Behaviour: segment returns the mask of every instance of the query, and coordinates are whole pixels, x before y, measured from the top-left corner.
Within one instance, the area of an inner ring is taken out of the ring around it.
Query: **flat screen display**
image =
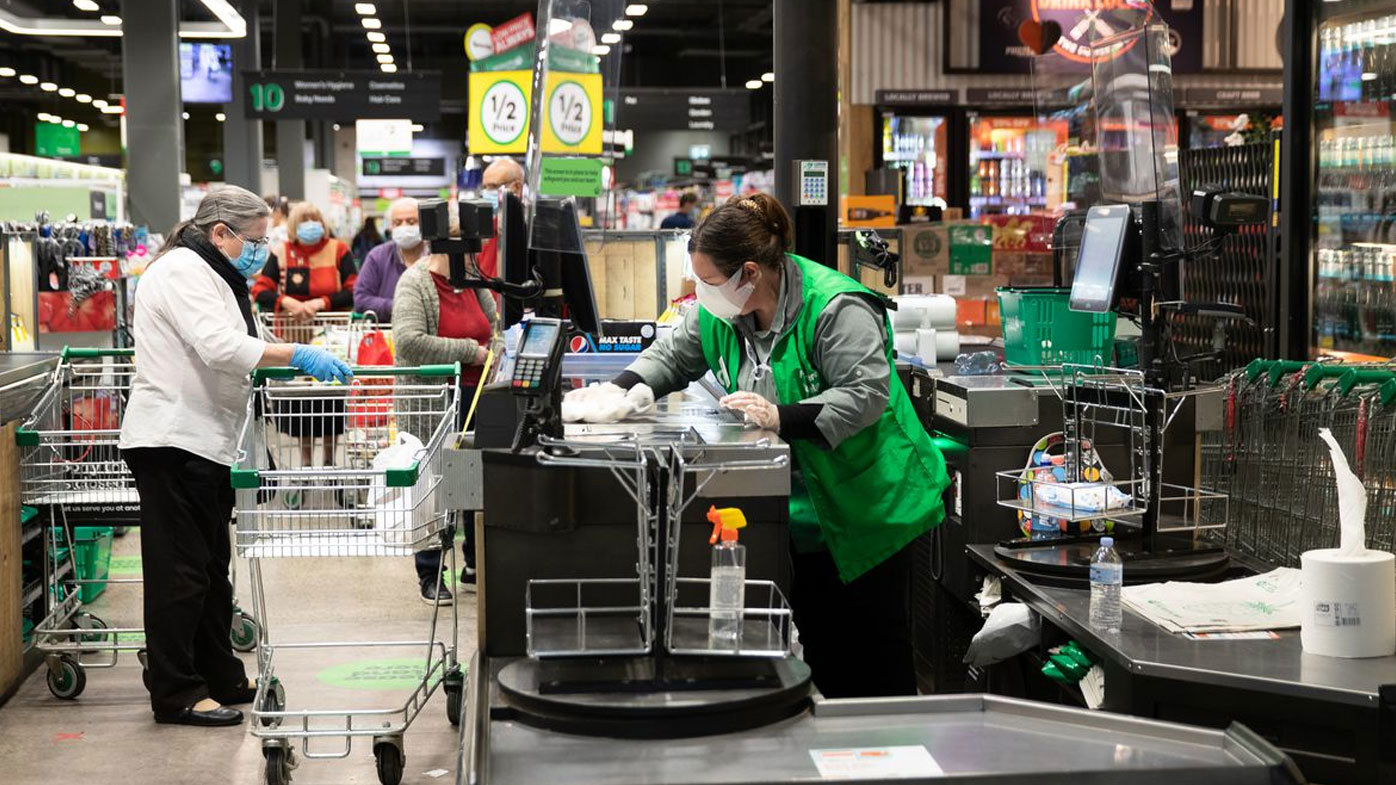
[[[1112,306],[1119,266],[1130,219],[1130,207],[1126,205],[1105,205],[1090,208],[1082,234],[1069,305],[1070,310],[1092,312],[1108,312]]]
[[[179,43],[180,61],[181,99],[187,103],[229,103],[232,99],[232,59],[230,46],[225,44],[197,43]]]
[[[520,352],[520,356],[547,357],[560,332],[560,324],[549,322],[539,322],[535,321],[529,323]]]

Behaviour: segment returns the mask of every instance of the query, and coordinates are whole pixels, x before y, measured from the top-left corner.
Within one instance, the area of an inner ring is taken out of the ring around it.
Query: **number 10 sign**
[[[546,75],[545,94],[547,102],[543,114],[541,144],[542,152],[587,155],[599,155],[603,152],[602,137],[602,76],[598,73],[577,73],[550,71]]]
[[[529,96],[532,86],[532,71],[473,72],[469,76],[468,148],[471,154],[521,154],[527,151],[530,110]]]

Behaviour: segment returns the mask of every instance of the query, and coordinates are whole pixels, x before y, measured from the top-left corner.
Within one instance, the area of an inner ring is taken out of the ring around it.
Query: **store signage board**
[[[535,29],[532,14],[527,12],[497,26],[490,33],[494,52],[505,52],[524,43],[534,40],[535,36]]]
[[[1182,90],[1182,104],[1194,106],[1221,106],[1231,108],[1251,106],[1280,106],[1283,102],[1283,87],[1228,88],[1190,87]]]
[[[693,175],[694,171],[694,160],[690,158],[674,158],[673,175],[681,177],[688,177]]]
[[[408,119],[419,122],[439,120],[442,95],[440,73],[420,71],[407,73],[387,74],[375,71],[247,71],[242,74],[246,88],[245,115],[248,119],[274,120],[281,119],[309,119],[346,121],[362,119]]]
[[[446,159],[438,157],[363,157],[361,171],[363,175],[368,177],[387,176],[419,177],[424,176],[444,177],[446,172]]]
[[[485,59],[495,54],[492,35],[492,29],[489,25],[482,23],[476,23],[469,27],[464,36],[464,48],[468,58],[471,62]]]
[[[379,157],[409,156],[412,151],[412,121],[404,119],[390,119],[386,120],[359,120],[355,122],[356,140],[356,149],[359,156],[364,158]]]
[[[663,130],[692,130],[745,131],[751,122],[750,95],[749,90],[629,88],[622,91],[617,111],[616,125],[638,131]]]
[[[961,91],[957,89],[950,90],[875,90],[875,103],[884,106],[922,106],[926,105],[945,106],[960,104]]]
[[[551,70],[546,73],[544,92],[547,102],[542,111],[541,148],[544,153],[598,155],[602,154],[602,76],[598,73],[570,73]]]
[[[1018,38],[1018,26],[1025,21],[1056,21],[1061,27],[1063,34],[1052,50],[1066,60],[1079,63],[1084,74],[1089,71],[1089,51],[1094,41],[1123,32],[1139,22],[1141,14],[1136,5],[1115,0],[979,0],[979,67],[973,70],[979,73],[1029,73],[1032,53]],[[1156,2],[1152,5],[1158,17],[1170,26],[1170,39],[1173,46],[1172,65],[1174,73],[1197,73],[1202,71],[1202,49],[1204,30],[1204,3],[1195,0],[1180,2]],[[952,35],[951,26],[946,27],[946,36]]]
[[[1048,106],[1068,106],[1070,101],[1065,90],[1040,91],[1029,88],[967,88],[966,93],[966,103],[972,106],[979,105]]]
[[[529,97],[532,86],[532,71],[521,70],[496,72],[473,72],[469,74],[469,92],[467,144],[470,154],[520,154],[527,151],[529,122],[531,114]]]
[[[56,123],[40,122],[35,125],[35,137],[36,155],[40,157],[68,157],[80,155],[80,133],[75,127],[69,128]]]
[[[603,162],[597,158],[576,158],[546,157],[541,160],[539,184],[539,190],[543,196],[556,197],[574,196],[596,198],[603,194]]]

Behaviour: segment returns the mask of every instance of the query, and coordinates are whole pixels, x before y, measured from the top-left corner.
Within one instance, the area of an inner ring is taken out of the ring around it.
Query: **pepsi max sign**
[[[652,322],[604,321],[603,326],[604,337],[598,338],[573,330],[569,337],[567,348],[568,353],[627,354],[638,354],[653,343],[656,336],[656,325]]]

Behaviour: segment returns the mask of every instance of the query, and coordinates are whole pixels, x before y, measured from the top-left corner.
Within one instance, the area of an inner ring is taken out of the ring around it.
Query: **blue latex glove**
[[[291,366],[304,371],[318,381],[336,381],[347,384],[353,377],[353,371],[347,364],[328,352],[310,345],[298,344],[294,347],[290,362]]]

